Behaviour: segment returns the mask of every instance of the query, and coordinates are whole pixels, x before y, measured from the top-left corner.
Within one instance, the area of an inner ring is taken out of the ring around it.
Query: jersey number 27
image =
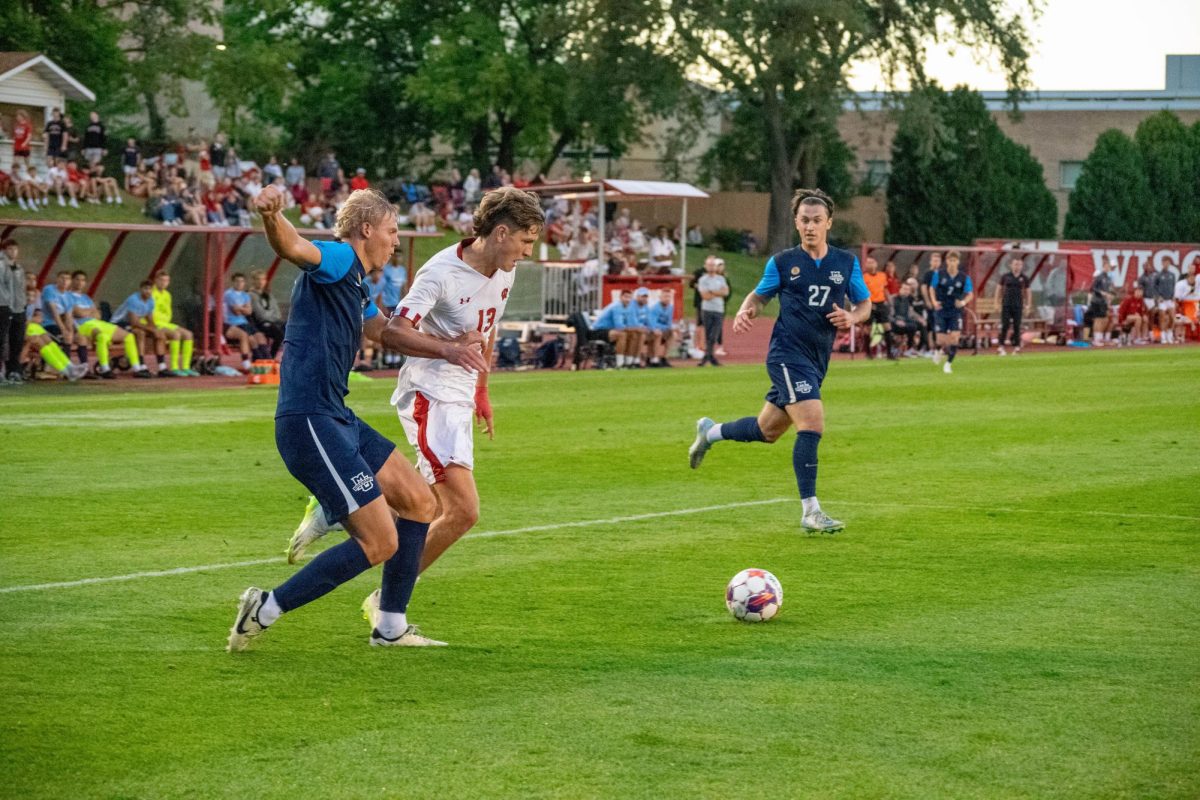
[[[811,306],[824,306],[828,298],[830,291],[830,287],[826,286],[810,285],[808,303]],[[818,295],[820,298],[818,301]]]

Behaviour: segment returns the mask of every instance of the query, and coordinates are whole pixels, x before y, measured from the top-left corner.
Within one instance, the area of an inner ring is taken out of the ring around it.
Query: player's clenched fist
[[[275,186],[269,185],[262,190],[254,200],[254,208],[263,216],[276,214],[284,210],[285,204],[285,199],[281,190]]]

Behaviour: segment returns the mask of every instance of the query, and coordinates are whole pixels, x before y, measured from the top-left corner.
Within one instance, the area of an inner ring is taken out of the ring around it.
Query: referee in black
[[[1023,274],[1024,262],[1021,256],[1013,256],[1009,263],[1010,271],[1000,277],[996,289],[995,302],[1000,306],[1001,316],[998,355],[1002,356],[1007,355],[1004,345],[1007,333],[1011,324],[1011,343],[1014,355],[1020,352],[1022,318],[1024,309],[1031,306],[1030,278]]]

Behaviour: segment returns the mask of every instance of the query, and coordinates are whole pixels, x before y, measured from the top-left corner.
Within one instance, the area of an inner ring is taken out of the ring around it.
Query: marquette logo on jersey
[[[371,490],[374,485],[374,477],[366,472],[361,472],[352,477],[352,488],[354,492],[362,492]]]
[[[802,394],[809,394],[812,390],[812,386],[807,381],[803,381],[803,380],[796,383],[796,391]]]
[[[841,285],[844,279],[842,273],[836,270],[830,272],[829,279],[836,285]]]

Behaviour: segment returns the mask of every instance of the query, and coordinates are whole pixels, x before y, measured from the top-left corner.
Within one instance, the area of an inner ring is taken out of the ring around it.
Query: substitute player
[[[536,196],[510,186],[486,193],[473,217],[474,236],[436,254],[417,272],[409,293],[404,297],[382,335],[383,346],[406,355],[392,399],[408,439],[418,454],[418,467],[438,499],[438,516],[430,527],[421,564],[422,572],[475,524],[480,504],[473,475],[473,418],[485,426],[489,439],[494,436],[493,414],[488,396],[486,371],[473,372],[439,354],[426,333],[445,341],[473,333],[489,337],[488,360],[494,331],[503,314],[514,281],[516,262],[530,257],[545,220]],[[288,557],[293,560],[307,545],[326,532],[319,513],[309,513],[293,538]],[[363,605],[372,620],[379,609],[387,611],[386,596],[374,592]]]
[[[930,286],[935,304],[935,328],[939,352],[934,354],[934,365],[940,364],[944,352],[946,360],[942,370],[947,374],[951,374],[962,329],[963,315],[962,310],[969,302],[973,293],[973,285],[969,276],[959,271],[960,256],[958,250],[951,250],[946,257],[946,267],[932,276]]]
[[[276,444],[288,470],[322,503],[329,520],[343,523],[351,538],[322,552],[273,592],[249,586],[241,595],[237,616],[229,635],[228,650],[241,650],[282,615],[317,599],[376,564],[383,563],[383,601],[392,612],[380,617],[370,636],[370,644],[422,646],[441,644],[420,635],[405,614],[418,571],[427,530],[436,508],[433,495],[414,468],[396,452],[393,444],[362,421],[344,404],[348,376],[364,330],[377,338],[385,320],[368,298],[363,279],[369,270],[384,265],[399,242],[395,209],[378,190],[355,190],[338,210],[334,230],[338,242],[309,242],[283,217],[284,195],[271,185],[254,200],[273,250],[302,269],[293,287],[275,421]],[[464,370],[486,371],[478,336],[463,342],[436,342],[418,334],[414,337],[433,353]]]
[[[144,354],[149,352],[151,342],[157,343],[159,333],[153,322],[154,302],[152,296],[153,283],[147,280],[140,283],[138,291],[127,297],[112,314],[111,321],[115,324],[136,337],[139,350]],[[176,377],[177,375],[164,368],[160,357],[158,375]]]
[[[194,344],[194,335],[191,331],[173,322],[173,299],[169,290],[170,276],[168,272],[158,272],[154,277],[154,287],[150,295],[154,303],[152,320],[159,335],[156,345],[160,373],[164,368],[164,349],[169,351],[170,371],[178,375],[195,377],[201,373],[191,369]]]
[[[766,367],[772,384],[760,415],[718,424],[706,416],[697,421],[697,435],[689,451],[691,468],[698,468],[710,447],[720,440],[775,443],[790,426],[798,431],[793,449],[793,465],[803,506],[801,525],[807,531],[834,533],[843,529],[843,523],[829,517],[821,508],[816,495],[817,453],[823,430],[824,414],[820,394],[837,330],[845,330],[868,319],[872,307],[857,258],[851,253],[827,245],[834,207],[832,199],[819,189],[798,189],[790,207],[801,239],[800,246],[776,254],[768,260],[762,280],[743,302],[734,320],[734,333],[747,333],[767,302],[778,295],[781,307],[772,332]]]
[[[82,347],[90,343],[95,349],[97,361],[96,372],[102,379],[115,379],[110,363],[110,348],[113,343],[122,344],[135,378],[147,379],[152,376],[145,365],[141,363],[135,336],[112,323],[99,319],[94,301],[86,292],[88,277],[85,271],[79,270],[72,274],[72,315],[77,344]]]

